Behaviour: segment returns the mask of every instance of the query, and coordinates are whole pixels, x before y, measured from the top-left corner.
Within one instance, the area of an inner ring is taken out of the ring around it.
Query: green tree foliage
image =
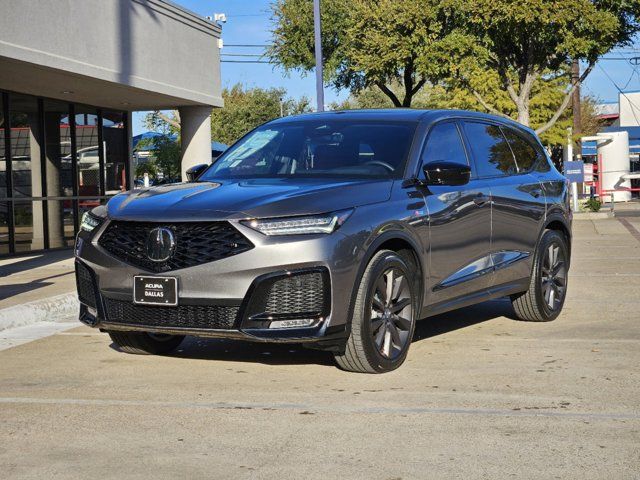
[[[605,122],[599,117],[597,106],[598,102],[596,98],[589,96],[584,96],[581,100],[581,125],[582,135],[588,136],[589,135],[594,135],[600,131],[605,126]]]
[[[150,139],[141,140],[136,148],[149,147],[152,159],[144,163],[139,164],[136,168],[136,176],[141,177],[146,171],[151,177],[156,177],[161,173],[164,178],[173,179],[179,179],[181,171],[181,152],[180,141],[167,134],[163,134]]]
[[[454,26],[443,2],[436,0],[353,0],[349,2],[338,0],[323,0],[321,4],[323,57],[325,80],[338,89],[346,88],[355,93],[372,86],[379,88],[396,107],[410,107],[415,96],[429,81],[434,82],[448,73],[446,58],[452,40],[449,35]],[[273,5],[273,45],[268,52],[269,57],[288,71],[293,70],[308,72],[314,68],[314,48],[312,2],[305,0],[278,0]],[[390,87],[394,82],[402,86],[401,92]]]
[[[165,178],[174,179],[180,178],[181,174],[181,150],[180,141],[167,136],[160,136],[153,139],[153,150],[152,150],[158,170],[162,172]]]
[[[470,91],[459,85],[455,86],[440,84],[436,85],[428,84],[414,98],[412,107],[424,109],[458,109],[484,111],[484,107]],[[564,87],[565,77],[547,76],[538,80],[533,90],[531,109],[532,124],[534,128],[550,117],[559,106],[564,96]],[[500,89],[499,80],[495,72],[487,71],[481,71],[482,78],[477,81],[485,99],[498,107],[502,114],[514,118],[518,113],[506,92]],[[351,96],[343,102],[331,105],[332,109],[387,108],[393,108],[393,102],[377,88],[367,88]],[[553,126],[541,135],[542,142],[549,145],[561,145],[566,143],[567,129],[571,124],[571,111],[566,111]],[[389,87],[394,91],[402,91],[402,86],[394,83]]]
[[[212,137],[218,141],[230,145],[251,130],[268,121],[278,117],[309,112],[312,110],[309,99],[304,97],[297,100],[286,97],[286,90],[281,88],[273,88],[269,89],[253,88],[246,89],[240,84],[236,84],[232,88],[223,90],[222,94],[225,104],[224,108],[213,109],[211,123]]]
[[[617,45],[625,45],[631,42],[633,35],[640,29],[637,19],[638,1],[632,0],[449,0],[457,13],[457,22],[462,32],[473,40],[466,52],[461,50],[458,57],[468,59],[470,55],[477,61],[458,70],[458,76],[488,110],[498,113],[503,113],[483,98],[473,84],[472,77],[478,69],[487,69],[497,74],[503,90],[507,93],[517,112],[517,120],[526,125],[532,124],[531,111],[536,82],[547,75],[565,71],[573,59],[583,60],[587,65],[579,79],[575,82],[567,81],[565,92],[558,107],[550,117],[544,119],[536,129],[540,133],[547,131],[562,115],[568,106],[571,94],[590,72],[598,57]]]
[[[138,164],[135,169],[135,177],[139,178],[143,177],[146,172],[150,178],[156,178],[158,175],[158,168],[154,160],[149,160]]]
[[[311,101],[305,96],[298,99],[288,97],[285,88],[246,88],[241,84],[237,84],[232,87],[223,89],[222,94],[225,107],[213,109],[211,121],[212,139],[230,145],[251,130],[268,121],[278,117],[312,112]],[[180,135],[180,120],[178,111],[163,112],[155,111],[148,114],[145,119],[145,124],[150,130],[168,135]],[[168,145],[162,144],[158,146],[164,151],[168,151]]]
[[[368,0],[322,0],[322,38],[325,81],[337,89],[347,89],[361,101],[372,94],[372,87],[379,89],[389,98],[390,106],[420,106],[421,90],[430,90],[429,84],[445,86],[447,106],[460,104],[511,117],[534,128],[552,143],[566,137],[567,116],[571,93],[590,73],[598,57],[616,46],[627,45],[639,30],[640,0]],[[268,53],[271,60],[289,71],[310,72],[314,67],[314,49],[312,3],[308,0],[277,0],[272,6],[273,44]],[[572,59],[580,59],[586,67],[577,82],[572,82],[567,72]]]

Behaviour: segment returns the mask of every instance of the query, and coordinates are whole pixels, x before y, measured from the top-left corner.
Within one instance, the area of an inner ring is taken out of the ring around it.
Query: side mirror
[[[186,172],[187,180],[189,182],[194,182],[200,175],[209,165],[207,164],[199,164],[189,168]]]
[[[464,185],[470,181],[471,170],[469,166],[457,163],[441,161],[442,162],[433,162],[428,164],[423,167],[423,171],[425,175],[425,184],[428,185],[455,186]]]

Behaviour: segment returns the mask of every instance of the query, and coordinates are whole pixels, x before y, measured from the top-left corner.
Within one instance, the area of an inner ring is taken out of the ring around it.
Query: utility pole
[[[323,73],[322,56],[321,31],[320,0],[314,0],[314,29],[315,51],[316,75],[316,86],[317,108],[319,112],[324,111]]]
[[[572,95],[573,125],[573,135],[578,136],[578,137],[582,134],[581,125],[581,101],[580,99],[581,95],[579,86],[575,88],[575,89]],[[580,76],[580,69],[579,60],[575,59],[572,61],[571,76],[572,84],[576,84],[579,80]],[[577,156],[581,157],[581,149],[580,142],[577,140],[576,151]]]

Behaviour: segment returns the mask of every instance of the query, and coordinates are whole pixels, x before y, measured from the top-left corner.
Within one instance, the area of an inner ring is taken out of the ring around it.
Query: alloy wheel
[[[397,268],[389,268],[380,275],[375,284],[371,302],[371,331],[377,351],[385,358],[392,360],[400,356],[412,339],[408,337],[412,331],[412,324],[414,320],[413,311],[413,295],[411,287],[404,272]]]
[[[558,243],[552,242],[546,249],[541,270],[541,280],[542,292],[545,304],[553,312],[561,306],[566,290],[567,269],[563,251]]]

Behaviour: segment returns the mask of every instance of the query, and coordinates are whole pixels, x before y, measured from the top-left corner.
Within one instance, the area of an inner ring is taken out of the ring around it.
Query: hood
[[[258,179],[222,181],[218,183],[208,182],[184,183],[154,187],[122,193],[111,199],[108,204],[108,213],[111,218],[137,220],[185,221],[199,219],[263,218],[324,213],[389,200],[393,180],[354,180],[298,179],[284,178],[280,179]]]

